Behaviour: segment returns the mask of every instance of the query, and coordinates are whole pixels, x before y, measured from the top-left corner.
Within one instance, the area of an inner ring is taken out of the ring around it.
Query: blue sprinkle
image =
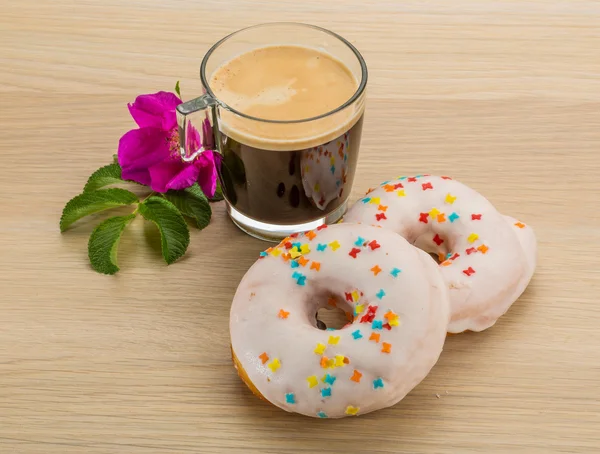
[[[387,184],[391,181],[388,180],[383,182],[380,184],[382,186]]]
[[[296,404],[295,397],[294,393],[286,393],[285,396],[286,402],[289,404]]]
[[[375,330],[375,329],[382,330],[383,326],[383,322],[380,320],[374,320],[372,323],[372,329]]]
[[[328,417],[326,413],[322,411],[319,411],[317,414],[318,417],[321,418],[326,418]]]
[[[327,331],[336,331],[336,328],[326,328]]]
[[[357,340],[363,337],[360,331],[361,330],[357,330],[353,332],[352,331],[352,335],[355,340]]]
[[[390,273],[393,277],[397,277],[398,275],[401,271],[400,269],[394,267],[391,271]]]
[[[415,178],[420,178],[424,175],[416,175]]]
[[[302,244],[299,242],[294,242],[296,243],[292,243],[292,246],[297,248],[298,250],[299,251],[300,251]]]
[[[306,276],[301,275],[297,280],[297,284],[303,286],[305,285],[306,277]]]
[[[269,253],[262,251],[264,252],[260,252],[260,256],[263,257],[267,256],[268,254]]]
[[[362,202],[365,204],[369,202],[370,202],[371,198],[370,197],[366,197],[362,199]]]
[[[380,289],[378,293],[376,295],[377,298],[381,300],[386,294],[384,290],[382,289]]]
[[[330,168],[331,173],[334,174],[335,172],[335,166],[332,165]]]
[[[453,254],[450,252],[451,253],[447,253],[446,258],[446,259],[450,259],[448,258],[452,257]]]
[[[302,274],[298,272],[294,272],[292,275],[293,280],[294,279],[297,279],[302,276]]]
[[[460,217],[456,212],[454,212],[447,218],[451,221],[449,222],[453,222]]]
[[[300,266],[298,262],[296,260],[292,260],[290,263],[291,268],[298,268]]]
[[[404,176],[402,176],[398,178],[400,179],[398,180],[404,180],[408,177]]]
[[[321,393],[322,397],[330,397],[331,395],[331,389],[332,388],[329,387],[321,389]]]
[[[325,380],[324,381],[330,385],[332,385],[335,383],[336,379],[336,377],[329,374],[326,374]]]
[[[361,246],[365,243],[365,239],[359,236],[357,240],[356,240],[354,244],[357,246]]]
[[[374,380],[373,381],[373,385],[374,389],[381,388],[385,387],[384,386],[384,384],[382,378],[378,378]]]
[[[320,251],[325,251],[327,248],[327,244],[317,244],[317,250]]]

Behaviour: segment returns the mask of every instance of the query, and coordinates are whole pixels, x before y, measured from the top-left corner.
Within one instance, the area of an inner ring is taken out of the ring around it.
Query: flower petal
[[[124,171],[146,169],[168,158],[170,153],[168,139],[168,132],[155,128],[140,128],[142,129],[132,130],[123,135],[119,141],[118,154],[118,158],[119,164]]]
[[[151,180],[151,187],[154,191],[164,193],[170,188],[168,186],[172,179],[176,177],[180,173],[185,170],[185,168],[191,164],[186,164],[182,161],[177,159],[167,159],[149,168]]]
[[[217,174],[214,159],[214,155],[212,151],[204,151],[193,164],[199,169],[198,182],[202,190],[207,197],[213,197],[216,190]]]
[[[121,175],[123,180],[131,180],[146,186],[149,186],[151,182],[150,174],[148,169],[123,169]]]
[[[198,177],[200,170],[195,166],[191,164],[186,164],[184,168],[167,183],[167,189],[177,190],[184,189],[193,185],[196,181]]]
[[[175,94],[162,91],[157,93],[138,96],[133,104],[128,104],[130,112],[133,118],[140,127],[154,127],[169,130],[176,126],[176,119],[175,110],[176,106],[182,102]]]

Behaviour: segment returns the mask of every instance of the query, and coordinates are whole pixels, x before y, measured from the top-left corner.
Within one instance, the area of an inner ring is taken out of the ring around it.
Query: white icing
[[[448,332],[455,333],[467,330],[481,331],[493,325],[499,317],[503,315],[524,290],[532,276],[535,266],[535,235],[529,227],[519,228],[498,212],[490,202],[474,190],[454,180],[436,176],[420,176],[408,178],[404,177],[383,184],[352,206],[343,221],[378,225],[401,235],[416,246],[428,252],[439,254],[458,253],[458,257],[452,260],[446,260],[439,269],[449,290],[451,306],[451,320],[448,327]],[[484,245],[488,250],[471,250]],[[481,215],[481,219],[473,219],[472,214]],[[470,269],[476,272],[469,275]]]
[[[283,243],[254,264],[243,278],[237,290],[231,307],[230,328],[233,351],[253,384],[266,399],[284,410],[315,417],[337,418],[346,416],[356,407],[359,415],[395,404],[425,377],[436,362],[442,349],[449,317],[448,295],[436,263],[424,252],[411,246],[406,240],[392,232],[365,225],[339,224],[290,240],[307,246],[311,250],[301,256],[310,262],[293,269],[281,256],[287,250]],[[336,295],[339,307],[355,310],[362,304],[364,308],[351,324],[339,330],[327,331],[317,329],[315,315],[320,308],[327,306],[329,295]],[[373,330],[373,323],[360,321],[368,312],[369,305],[378,307],[373,321],[386,323],[385,314],[391,311],[398,316],[399,325]],[[349,364],[326,369],[321,366],[322,355],[313,352],[319,343],[326,345],[324,355],[329,359],[341,355],[349,359]],[[358,301],[346,302],[346,293],[363,292]],[[268,367],[276,357],[282,366],[274,372]],[[326,373],[336,378],[332,386],[321,380]],[[303,286],[292,276],[295,271],[306,277]],[[311,389],[307,377],[317,377],[318,384]],[[363,374],[359,382],[351,380],[356,370]],[[329,336],[340,337],[335,345],[328,344]],[[324,398],[320,390],[330,388],[331,396]],[[379,343],[369,339],[372,333],[380,334]],[[294,403],[286,402],[286,393],[293,393]],[[278,315],[281,309],[290,313],[285,320]],[[392,345],[389,353],[382,351],[384,342]],[[383,379],[383,387],[375,387],[374,380]],[[260,357],[264,352],[269,358],[265,365]],[[369,243],[374,240],[381,246],[373,249]],[[359,250],[354,259],[349,253],[355,248]],[[316,261],[321,265],[319,271],[311,267]],[[353,333],[358,330],[363,338],[355,339]],[[324,251],[318,251],[318,245],[328,245]],[[382,270],[376,274],[372,269],[376,266]],[[363,239],[358,247],[355,243],[359,237]],[[340,246],[334,251],[336,240]]]

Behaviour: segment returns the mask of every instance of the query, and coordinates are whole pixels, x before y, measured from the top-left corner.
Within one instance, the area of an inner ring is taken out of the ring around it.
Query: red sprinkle
[[[327,228],[328,226],[324,224],[322,225],[317,227],[318,232],[319,231]]]
[[[388,330],[391,330],[392,328],[390,324],[388,323],[387,323],[383,325],[383,329],[384,328]]]
[[[350,302],[352,302],[353,301],[352,294],[350,293],[345,292],[345,299]]]
[[[381,247],[380,246],[376,240],[374,240],[369,243],[368,244],[372,251],[376,249]]]
[[[417,180],[418,179],[414,177],[411,177],[407,178],[407,181],[410,182],[416,182]]]
[[[429,213],[420,213],[420,216],[419,221],[424,223],[426,224],[428,223]]]
[[[470,275],[475,274],[475,270],[471,267],[470,267],[465,270],[462,272],[468,276],[472,276]]]
[[[289,250],[290,249],[293,247],[292,243],[288,241],[289,242],[284,243],[285,248]]]
[[[470,248],[466,250],[467,255],[469,255],[473,253],[476,253],[477,251],[477,249],[473,247]]]
[[[296,238],[298,237],[298,233],[295,233],[288,235],[292,238]]]
[[[433,242],[437,244],[439,247],[443,242],[444,244],[444,240],[437,234],[436,234],[433,239]]]
[[[398,183],[394,185],[394,189],[397,189],[404,188],[403,184],[402,183]]]
[[[461,255],[457,253],[453,253],[455,254],[451,256],[450,259],[450,260],[454,260],[460,256]]]
[[[451,180],[453,179],[447,176],[441,176],[442,179],[447,180]]]
[[[387,219],[387,216],[386,218],[385,213],[381,212],[383,213],[377,213],[375,216],[378,221],[382,220],[383,219]]]
[[[422,186],[423,191],[427,190],[428,189],[433,189],[433,187],[431,183],[429,182],[425,183],[423,183]]]
[[[481,220],[482,214],[473,214],[471,215],[472,219],[473,220]]]
[[[357,258],[357,254],[361,252],[361,250],[357,248],[353,248],[349,253],[349,255],[356,259]]]

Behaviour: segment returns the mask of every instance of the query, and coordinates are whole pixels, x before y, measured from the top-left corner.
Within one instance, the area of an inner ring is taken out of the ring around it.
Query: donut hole
[[[452,248],[451,239],[444,236],[427,231],[416,238],[411,244],[429,254],[436,263],[440,264],[446,260],[451,253]]]
[[[431,252],[427,253],[435,260],[437,264],[439,264],[441,263],[439,254],[437,253]]]
[[[323,330],[328,329],[339,330],[349,323],[349,313],[338,307],[331,307],[329,306],[320,308],[315,315],[317,328]]]

